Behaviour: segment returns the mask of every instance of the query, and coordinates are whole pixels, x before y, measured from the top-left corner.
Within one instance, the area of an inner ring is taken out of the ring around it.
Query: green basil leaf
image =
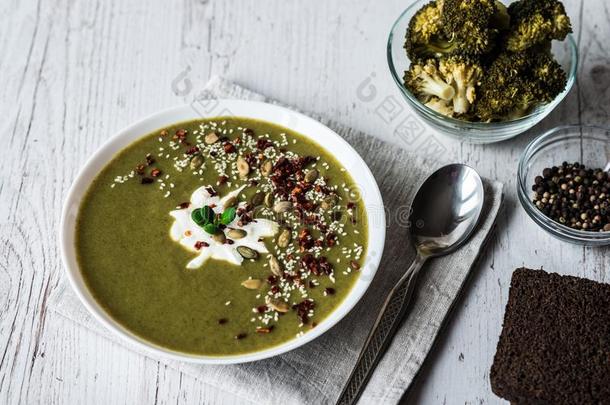
[[[222,215],[220,221],[222,224],[227,225],[231,223],[235,218],[236,216],[236,209],[235,207],[231,207],[227,209],[222,213]]]
[[[210,223],[214,222],[215,215],[213,210],[210,206],[205,206],[198,209],[193,210],[191,214],[192,220],[198,225],[202,227]]]
[[[198,209],[193,210],[191,214],[191,217],[194,222],[198,225],[200,225],[203,223],[203,219],[201,211],[201,209],[197,208]]]
[[[218,230],[218,228],[215,224],[211,223],[208,223],[203,226],[204,231],[211,235],[215,234]]]
[[[201,211],[201,215],[203,219],[203,225],[210,223],[212,223],[214,220],[215,215],[214,211],[211,207],[206,205],[200,209]]]

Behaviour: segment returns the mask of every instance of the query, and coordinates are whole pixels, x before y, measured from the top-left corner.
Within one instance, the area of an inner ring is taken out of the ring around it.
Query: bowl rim
[[[446,116],[428,107],[422,103],[404,87],[401,76],[398,75],[392,55],[392,46],[398,25],[412,9],[419,7],[428,0],[415,0],[412,4],[403,11],[395,21],[392,26],[388,38],[386,48],[386,55],[389,69],[394,82],[398,87],[403,97],[421,113],[427,116],[431,116],[436,119],[448,124],[452,124],[463,129],[482,130],[489,130],[500,129],[514,126],[520,123],[526,123],[537,117],[542,116],[542,118],[556,107],[568,94],[576,81],[576,77],[579,60],[578,48],[572,34],[566,35],[566,41],[569,47],[572,62],[569,71],[566,72],[567,80],[564,90],[559,94],[550,102],[546,104],[526,115],[518,118],[506,121],[490,122],[472,122]],[[497,139],[499,141],[513,137],[515,134]],[[468,136],[478,141],[479,138],[475,136]]]
[[[543,214],[531,201],[528,195],[529,191],[527,185],[528,179],[525,178],[527,170],[526,166],[537,153],[544,150],[548,146],[552,144],[561,137],[566,138],[573,138],[587,136],[582,134],[582,129],[603,132],[610,142],[610,127],[606,127],[598,125],[589,125],[569,124],[552,128],[546,131],[529,142],[522,152],[519,159],[517,175],[517,190],[519,199],[521,204],[530,218],[542,228],[558,238],[580,244],[601,244],[610,243],[610,232],[606,231],[593,232],[574,229],[554,221]],[[566,132],[563,136],[561,132]]]
[[[215,103],[213,111],[201,112],[190,103],[158,111],[121,129],[98,147],[81,168],[64,199],[59,230],[59,241],[62,261],[69,284],[89,313],[116,336],[154,357],[204,364],[235,364],[261,360],[287,352],[303,345],[322,335],[341,320],[356,306],[370,286],[379,266],[385,244],[386,220],[383,200],[377,183],[369,167],[348,142],[331,129],[314,119],[284,107],[256,101],[215,99],[202,101]],[[317,143],[339,161],[361,188],[361,193],[366,208],[368,224],[367,254],[358,278],[343,301],[313,329],[304,334],[272,347],[248,353],[220,356],[203,355],[177,351],[156,344],[132,332],[113,318],[94,297],[85,283],[76,258],[75,235],[76,217],[83,197],[100,170],[108,164],[116,154],[135,141],[161,128],[190,120],[228,116],[252,118],[272,123],[288,128]]]

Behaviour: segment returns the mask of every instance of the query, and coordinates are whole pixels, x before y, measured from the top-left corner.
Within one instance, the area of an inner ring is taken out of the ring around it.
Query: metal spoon
[[[378,361],[382,356],[406,313],[414,291],[418,274],[427,259],[447,254],[455,250],[469,238],[475,228],[480,216],[484,200],[484,191],[481,179],[475,170],[463,164],[452,164],[441,168],[428,177],[418,191],[412,203],[411,208],[409,232],[417,253],[415,260],[388,295],[361,352],[357,362],[336,404],[353,404],[357,401]]]

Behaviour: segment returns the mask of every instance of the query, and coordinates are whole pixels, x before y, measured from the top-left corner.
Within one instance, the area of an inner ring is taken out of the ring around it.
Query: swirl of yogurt
[[[237,251],[237,247],[245,246],[261,253],[269,253],[261,238],[272,236],[276,233],[279,227],[276,222],[260,218],[242,226],[237,225],[237,216],[231,223],[227,224],[227,228],[243,229],[247,235],[231,244],[217,242],[214,238],[195,223],[191,217],[193,211],[207,205],[213,207],[223,207],[228,200],[239,195],[245,186],[239,188],[230,192],[222,198],[210,194],[207,186],[202,186],[194,191],[191,197],[189,208],[173,210],[169,213],[175,220],[170,229],[170,238],[179,243],[188,250],[198,255],[186,265],[186,269],[196,269],[201,267],[208,259],[213,258],[219,260],[223,260],[236,265],[241,265],[244,259]],[[244,207],[246,203],[241,201],[236,208]]]

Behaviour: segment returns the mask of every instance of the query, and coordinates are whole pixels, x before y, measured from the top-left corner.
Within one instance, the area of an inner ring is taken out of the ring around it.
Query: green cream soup
[[[338,161],[320,146],[297,133],[269,123],[243,118],[220,118],[181,123],[145,136],[122,151],[104,168],[91,185],[82,203],[78,217],[76,245],[80,269],[91,293],[115,320],[137,335],[157,345],[178,351],[206,355],[225,355],[252,352],[278,345],[310,331],[342,302],[359,276],[366,252],[367,230],[366,213],[353,180]]]

